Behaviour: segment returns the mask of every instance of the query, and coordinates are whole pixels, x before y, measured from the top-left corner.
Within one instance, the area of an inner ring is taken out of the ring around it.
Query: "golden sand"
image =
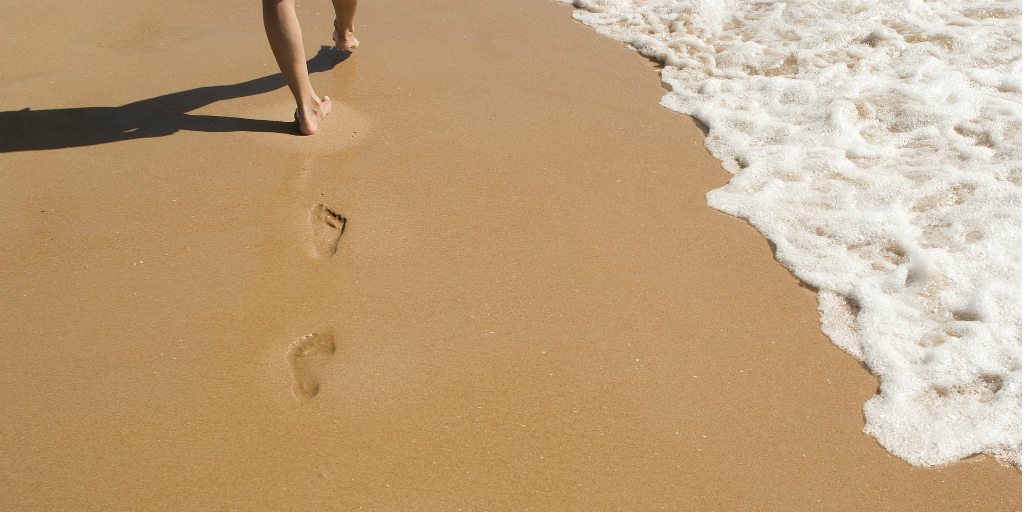
[[[333,97],[336,108],[315,137],[290,136],[292,101],[277,73],[254,2],[5,1],[0,14],[0,246],[0,422],[0,510],[824,510],[1020,510],[1021,473],[982,457],[939,469],[912,468],[862,433],[861,405],[876,392],[876,380],[819,332],[815,297],[774,261],[768,243],[744,222],[708,209],[703,195],[730,178],[702,146],[702,134],[690,119],[657,106],[663,92],[650,62],[571,20],[569,7],[546,0],[363,2],[357,15],[358,53],[312,76],[317,92]],[[331,39],[330,3],[303,1],[300,6],[308,56]]]

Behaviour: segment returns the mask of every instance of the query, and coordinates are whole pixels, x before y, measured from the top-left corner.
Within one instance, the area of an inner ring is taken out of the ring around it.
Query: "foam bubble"
[[[706,146],[734,176],[729,184],[708,194],[709,206],[746,219],[777,246],[776,258],[802,280],[818,289],[822,329],[835,343],[865,363],[881,380],[880,393],[865,404],[866,432],[876,437],[886,449],[916,465],[933,466],[983,452],[1020,466],[1021,438],[1021,5],[1019,0],[814,0],[791,2],[700,0],[560,0],[577,6],[574,18],[664,64],[660,77],[672,90],[661,100],[664,106],[699,119],[710,128]]]

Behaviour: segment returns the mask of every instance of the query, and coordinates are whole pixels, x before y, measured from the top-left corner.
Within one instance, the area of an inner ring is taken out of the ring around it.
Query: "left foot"
[[[296,110],[295,117],[298,124],[299,132],[303,135],[312,135],[318,130],[319,124],[331,111],[332,106],[330,98],[325,96],[321,99],[317,99],[314,95],[314,101],[304,108],[302,107]]]
[[[336,349],[333,336],[328,333],[313,332],[300,338],[290,346],[287,356],[287,359],[292,370],[293,378],[292,390],[295,397],[301,399],[310,399],[317,395],[320,388],[321,371]]]

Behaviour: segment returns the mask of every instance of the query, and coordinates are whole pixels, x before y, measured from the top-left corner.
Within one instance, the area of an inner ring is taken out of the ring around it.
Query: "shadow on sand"
[[[183,130],[211,132],[225,132],[240,131],[298,134],[296,123],[220,116],[191,115],[187,112],[219,101],[261,94],[281,88],[287,85],[280,73],[230,85],[201,87],[151,98],[116,107],[94,107],[42,110],[0,111],[0,153],[7,152],[54,149],[86,146],[135,139],[165,136]],[[324,45],[316,56],[307,61],[308,72],[312,73],[330,70],[349,56],[350,52],[341,52]]]

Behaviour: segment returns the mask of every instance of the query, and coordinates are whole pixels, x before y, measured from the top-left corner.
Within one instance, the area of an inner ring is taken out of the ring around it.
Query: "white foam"
[[[823,330],[835,343],[865,363],[881,380],[880,393],[865,404],[866,432],[876,437],[887,450],[918,466],[942,465],[979,452],[1021,466],[1021,5],[1019,0],[799,0],[795,1],[731,0],[560,0],[578,7],[573,17],[663,63],[662,80],[672,91],[661,99],[664,106],[698,118],[711,129],[705,144],[734,176],[728,185],[707,194],[711,207],[746,219],[777,246],[776,258],[802,280],[818,289]]]

